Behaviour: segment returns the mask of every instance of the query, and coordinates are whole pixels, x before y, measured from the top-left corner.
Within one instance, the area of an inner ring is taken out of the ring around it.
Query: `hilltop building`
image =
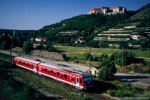
[[[96,14],[101,13],[99,14],[109,15],[120,14],[124,14],[126,12],[126,8],[122,7],[104,7],[100,8],[93,8],[89,9],[89,10],[88,14]]]

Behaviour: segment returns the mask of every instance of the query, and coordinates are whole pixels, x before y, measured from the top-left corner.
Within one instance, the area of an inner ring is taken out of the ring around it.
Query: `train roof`
[[[57,65],[50,63],[51,64],[44,63],[40,63],[42,62],[31,60],[26,58],[18,57],[14,57],[16,58],[24,60],[35,63],[41,65],[46,66],[52,68],[53,68],[64,71],[69,72],[75,74],[80,75],[84,77],[90,76],[90,74],[89,74],[75,70],[74,69],[70,67],[66,67],[62,65],[59,64]]]
[[[91,76],[89,74],[75,70],[73,68],[61,66],[59,65],[50,64],[44,63],[40,63],[40,65],[46,66],[52,68],[53,68],[64,71],[69,72],[71,73],[80,75],[84,77],[89,76]]]
[[[27,61],[32,62],[37,64],[41,62],[37,61],[36,61],[25,58],[20,57],[16,57],[14,58],[21,59]]]

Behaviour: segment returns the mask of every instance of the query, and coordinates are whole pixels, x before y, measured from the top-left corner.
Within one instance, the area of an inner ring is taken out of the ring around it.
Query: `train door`
[[[75,78],[77,79],[76,85],[79,86],[79,77]]]
[[[36,72],[36,65],[34,65],[34,72]]]
[[[71,76],[72,84],[76,83],[75,82],[75,77],[73,76]]]

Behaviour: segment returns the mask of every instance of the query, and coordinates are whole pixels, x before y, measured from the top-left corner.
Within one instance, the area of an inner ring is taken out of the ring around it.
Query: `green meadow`
[[[137,49],[133,50],[125,49],[122,50],[122,49],[105,48],[91,48],[91,54],[94,56],[98,56],[104,53],[110,55],[116,52],[120,52],[125,51],[134,53],[136,56],[136,57],[140,57],[148,59],[150,59],[150,50],[145,50]],[[82,55],[83,54],[88,53],[90,52],[90,48],[88,47],[80,47],[66,46],[54,45],[54,47],[58,50],[62,52],[62,53],[67,55],[67,57],[76,56],[78,57]]]

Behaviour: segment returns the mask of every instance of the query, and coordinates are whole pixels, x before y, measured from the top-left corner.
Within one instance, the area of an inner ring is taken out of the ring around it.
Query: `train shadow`
[[[116,76],[116,79],[121,79],[119,80],[124,79],[137,79],[150,78],[147,76]]]
[[[111,88],[113,88],[111,89],[116,88],[116,86],[110,83],[105,82],[96,80],[94,80],[93,83],[93,87],[86,90],[86,92],[93,93],[103,93],[109,89]]]

